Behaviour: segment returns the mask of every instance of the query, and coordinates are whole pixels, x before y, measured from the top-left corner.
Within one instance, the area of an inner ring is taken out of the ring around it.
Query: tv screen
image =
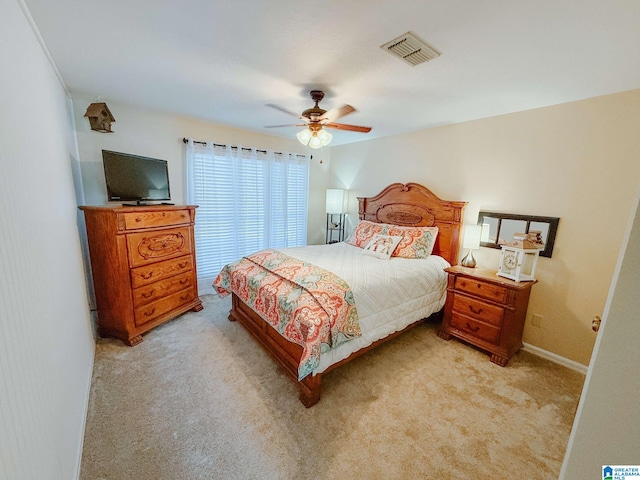
[[[109,201],[135,201],[139,203],[146,201],[157,201],[170,200],[170,193],[167,161],[117,152],[102,150],[105,177]]]

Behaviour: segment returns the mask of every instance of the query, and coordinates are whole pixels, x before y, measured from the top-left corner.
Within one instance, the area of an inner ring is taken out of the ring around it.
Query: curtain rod
[[[193,140],[194,143],[203,144],[201,145],[206,145],[207,142],[203,141],[199,141]],[[213,146],[220,147],[226,147],[226,145],[224,144],[215,144],[214,142]],[[242,147],[242,150],[249,151],[253,150],[249,148]],[[255,150],[258,152],[263,153],[267,153],[266,150]],[[188,139],[187,138],[183,138],[183,143],[188,143]],[[284,153],[280,152],[275,152],[273,153],[282,155]],[[236,149],[239,147],[235,146],[231,146],[232,149]],[[307,155],[304,155],[296,154],[296,156],[300,156],[303,157]],[[313,159],[313,155],[310,155],[310,159]]]

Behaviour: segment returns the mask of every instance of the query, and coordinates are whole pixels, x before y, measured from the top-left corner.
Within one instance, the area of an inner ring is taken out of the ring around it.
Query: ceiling
[[[640,3],[636,0],[539,0],[535,1],[491,0],[399,0],[299,1],[271,0],[108,0],[24,0],[70,92],[90,93],[101,101],[113,101],[187,115],[246,130],[293,138],[299,127],[264,129],[265,125],[295,123],[295,119],[265,104],[272,103],[298,113],[313,105],[308,92],[317,88],[327,93],[320,106],[327,109],[347,103],[358,110],[337,122],[373,127],[369,134],[330,130],[337,145],[640,88]],[[441,57],[413,67],[382,50],[379,46],[411,30],[442,53]]]

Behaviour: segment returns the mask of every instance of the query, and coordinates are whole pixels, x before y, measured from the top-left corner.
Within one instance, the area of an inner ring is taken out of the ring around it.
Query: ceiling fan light
[[[321,148],[322,147],[322,143],[320,139],[317,136],[313,135],[309,142],[309,147],[315,149]]]
[[[309,147],[315,149],[321,148],[322,146],[322,142],[319,137],[315,134],[314,134],[311,138],[309,142]]]
[[[328,145],[331,141],[333,137],[333,135],[325,130],[324,129],[319,131],[317,135],[320,141],[321,141],[321,145],[324,146]]]
[[[309,144],[309,142],[312,136],[312,132],[307,128],[305,128],[305,129],[297,133],[296,135],[298,139],[301,144],[305,145]]]

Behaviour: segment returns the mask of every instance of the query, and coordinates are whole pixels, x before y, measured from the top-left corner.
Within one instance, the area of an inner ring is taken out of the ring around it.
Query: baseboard
[[[96,347],[97,335],[95,326],[97,325],[97,311],[90,311],[90,316],[92,327],[92,331],[94,340],[93,345],[93,353],[91,359],[91,368],[89,369],[88,382],[85,394],[84,402],[84,414],[81,427],[82,435],[78,446],[76,466],[76,472],[75,479],[80,480],[82,455],[86,430],[86,423],[88,414],[92,383],[93,371],[95,363]]]
[[[562,365],[570,369],[586,375],[588,367],[582,364],[545,350],[530,344],[523,343],[523,349],[533,354],[551,361],[558,364]]]

